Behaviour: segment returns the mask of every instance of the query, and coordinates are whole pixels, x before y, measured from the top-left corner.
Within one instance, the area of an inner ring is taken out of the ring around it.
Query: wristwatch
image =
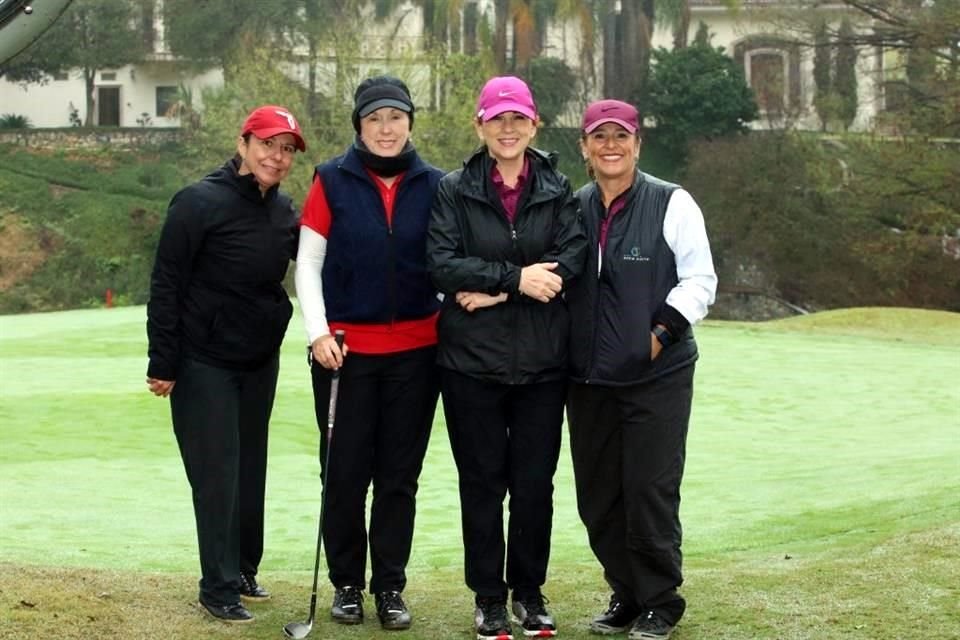
[[[663,325],[657,325],[653,327],[652,332],[659,342],[660,342],[661,346],[665,348],[669,346],[673,343],[673,338],[669,331]]]

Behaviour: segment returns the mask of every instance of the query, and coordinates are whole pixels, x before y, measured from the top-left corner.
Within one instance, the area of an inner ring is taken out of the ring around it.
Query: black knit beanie
[[[354,96],[355,104],[352,116],[352,122],[356,132],[360,133],[360,119],[378,109],[385,107],[393,107],[408,113],[412,130],[415,109],[408,88],[405,83],[395,77],[389,76],[377,76],[366,79],[357,86]]]

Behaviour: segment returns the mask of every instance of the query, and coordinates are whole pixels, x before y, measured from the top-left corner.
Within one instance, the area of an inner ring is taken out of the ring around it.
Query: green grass
[[[960,638],[960,315],[898,309],[852,309],[763,324],[707,322],[698,332],[701,349],[683,495],[688,612],[674,638]],[[144,309],[134,307],[0,317],[0,638],[279,638],[283,623],[306,618],[319,504],[317,441],[299,317],[293,320],[284,349],[278,400],[271,428],[265,554],[261,580],[276,596],[269,604],[256,605],[257,623],[237,629],[206,620],[192,605],[198,574],[191,502],[169,422],[168,405],[145,392]],[[404,634],[382,632],[373,622],[349,630],[325,621],[331,588],[322,581],[319,618],[313,637],[422,639],[470,637],[471,598],[463,584],[456,477],[440,414],[422,477],[408,597],[415,616],[415,628]],[[586,620],[604,607],[607,593],[576,514],[569,454],[565,449],[557,475],[553,548],[547,592],[565,638],[587,638]]]

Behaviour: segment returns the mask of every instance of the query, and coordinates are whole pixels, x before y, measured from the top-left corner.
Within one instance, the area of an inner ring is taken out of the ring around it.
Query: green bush
[[[757,118],[758,111],[752,91],[746,82],[742,68],[719,47],[715,48],[709,44],[709,37],[702,28],[697,39],[687,48],[671,50],[660,48],[653,52],[654,65],[651,70],[649,92],[649,103],[645,114],[655,118],[657,135],[660,144],[674,149],[678,159],[685,159],[688,143],[700,139],[712,139],[745,131],[747,123]]]
[[[960,150],[924,142],[884,141],[850,138],[839,144],[818,137],[786,132],[755,132],[741,138],[700,142],[693,147],[684,182],[700,203],[706,220],[722,290],[735,291],[740,287],[764,289],[810,310],[860,306],[901,306],[934,308],[960,311],[960,273],[956,259],[945,252],[942,243],[960,227],[960,194],[952,188],[960,161]]]
[[[0,130],[21,129],[30,128],[32,125],[28,117],[20,114],[6,114],[0,115]]]

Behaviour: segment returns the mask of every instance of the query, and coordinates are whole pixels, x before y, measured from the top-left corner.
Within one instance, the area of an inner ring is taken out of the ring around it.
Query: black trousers
[[[669,622],[676,623],[684,613],[685,601],[677,591],[682,582],[681,525],[679,518],[680,492],[693,388],[694,365],[650,382],[626,387],[605,387],[572,383],[568,398],[568,421],[579,514],[586,527],[592,549],[603,568],[606,580],[621,599],[655,611]]]
[[[410,555],[414,526],[418,481],[432,426],[439,393],[439,384],[435,346],[385,355],[348,354],[341,371],[335,421],[328,467],[322,469],[326,504],[323,537],[330,582],[337,588],[348,586],[365,587],[368,532],[366,525],[366,496],[372,481],[373,489],[369,528],[371,571],[370,590],[375,593],[391,590],[402,591],[406,584],[405,569]],[[314,363],[312,373],[316,415],[321,434],[321,463],[326,455],[326,431],[332,372]]]
[[[506,597],[508,588],[513,589],[515,596],[538,593],[545,580],[550,551],[553,508],[553,481],[560,450],[566,381],[521,385],[510,385],[488,382],[444,369],[441,384],[447,428],[458,472],[467,586],[481,597]],[[509,491],[507,540],[504,544],[503,502]],[[504,558],[506,554],[506,582],[504,578]]]
[[[276,356],[260,368],[252,371],[223,369],[192,360],[185,360],[171,395],[171,408],[174,431],[192,491],[201,567],[200,598],[208,604],[220,605],[239,602],[239,571],[256,574],[263,553],[264,505],[267,454],[268,426],[274,400],[280,360]]]

